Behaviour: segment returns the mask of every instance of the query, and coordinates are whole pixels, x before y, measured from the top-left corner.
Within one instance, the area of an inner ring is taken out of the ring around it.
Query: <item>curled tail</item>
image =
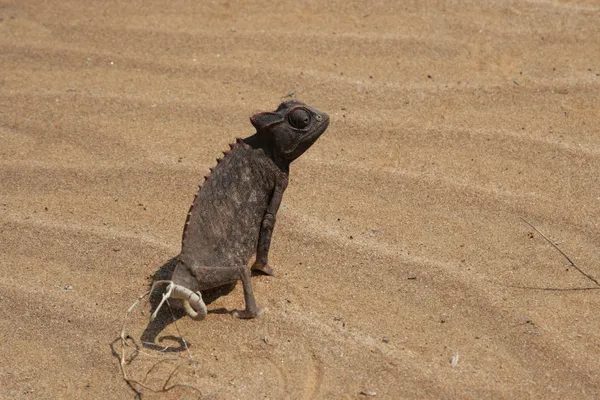
[[[166,291],[163,295],[163,298],[150,318],[151,322],[155,319],[157,314],[164,303],[169,298],[180,299],[188,316],[195,320],[203,320],[207,313],[207,308],[202,298],[201,291],[193,292],[189,289],[183,286],[176,284],[172,281],[155,281],[150,291],[153,291],[155,285],[168,283]]]

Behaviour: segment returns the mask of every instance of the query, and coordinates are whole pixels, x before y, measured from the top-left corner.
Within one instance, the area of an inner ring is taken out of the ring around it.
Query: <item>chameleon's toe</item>
[[[273,268],[268,264],[262,265],[264,264],[254,263],[252,267],[251,268],[252,271],[256,271],[263,274],[270,276],[275,276],[274,273]]]
[[[252,312],[248,310],[237,310],[232,313],[233,316],[237,318],[244,319],[249,319],[256,318],[266,310],[264,308],[258,307],[256,311]]]

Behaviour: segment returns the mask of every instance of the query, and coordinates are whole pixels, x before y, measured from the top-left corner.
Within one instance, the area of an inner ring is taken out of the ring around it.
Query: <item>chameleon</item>
[[[200,186],[188,213],[185,223],[180,254],[176,258],[176,264],[169,286],[168,295],[163,295],[163,301],[169,297],[179,300],[188,315],[195,320],[203,320],[207,313],[201,291],[223,286],[242,280],[246,309],[234,311],[233,315],[239,318],[254,318],[263,312],[263,308],[258,307],[252,290],[251,270],[273,276],[273,269],[268,260],[269,251],[277,214],[285,190],[288,184],[290,164],[311,147],[327,128],[330,120],[327,114],[296,100],[290,100],[280,104],[275,111],[257,113],[249,118],[256,131],[252,136],[237,139],[217,162]],[[254,264],[248,269],[249,260],[256,254]]]

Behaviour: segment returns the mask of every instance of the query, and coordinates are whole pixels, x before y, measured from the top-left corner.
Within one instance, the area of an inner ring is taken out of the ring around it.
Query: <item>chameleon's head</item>
[[[304,153],[319,137],[326,129],[329,123],[329,115],[313,108],[297,100],[291,100],[281,104],[274,112],[266,112],[253,115],[250,119],[259,134],[266,138],[277,158],[290,162],[294,160]]]

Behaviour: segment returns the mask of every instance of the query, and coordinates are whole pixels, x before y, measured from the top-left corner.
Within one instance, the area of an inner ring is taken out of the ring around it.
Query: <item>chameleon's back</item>
[[[194,266],[227,267],[238,265],[246,265],[256,249],[262,219],[265,213],[275,182],[275,167],[262,150],[252,148],[239,139],[202,184],[190,209],[184,230],[180,260],[189,267]]]

